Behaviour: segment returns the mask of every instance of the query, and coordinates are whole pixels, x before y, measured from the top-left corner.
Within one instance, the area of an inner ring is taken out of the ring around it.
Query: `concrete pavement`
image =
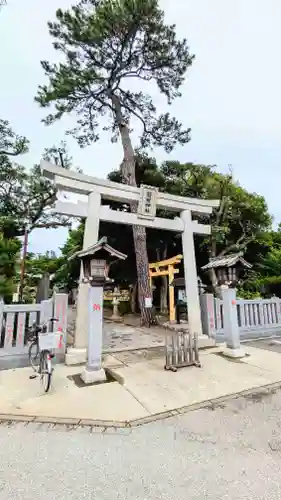
[[[77,424],[82,422],[89,425],[117,426],[138,425],[160,417],[170,416],[209,404],[217,400],[234,396],[238,393],[254,390],[264,386],[281,384],[281,373],[280,354],[248,346],[247,351],[251,355],[237,362],[220,356],[221,347],[199,352],[203,368],[192,367],[180,369],[177,373],[167,372],[163,369],[164,361],[162,353],[149,357],[144,361],[132,352],[105,356],[104,366],[112,371],[119,382],[115,382],[87,387],[78,387],[73,380],[78,377],[84,367],[57,365],[54,372],[52,391],[47,395],[43,393],[38,379],[30,380],[31,368],[24,368],[0,372],[0,418],[12,418],[11,415],[24,416],[29,419],[36,418],[41,421],[48,420],[53,422],[66,420]]]

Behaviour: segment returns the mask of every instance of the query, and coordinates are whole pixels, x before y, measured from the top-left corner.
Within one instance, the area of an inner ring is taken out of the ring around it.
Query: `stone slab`
[[[41,417],[64,419],[80,419],[124,421],[138,418],[142,418],[149,415],[140,403],[121,385],[117,382],[108,383],[83,387],[78,387],[67,377],[81,373],[83,368],[61,366],[60,369],[55,369],[53,377],[53,386],[50,392],[46,394],[42,390],[39,379],[30,380],[31,369],[26,368],[0,372],[0,413]]]
[[[201,403],[233,394],[281,381],[281,362],[279,369],[275,371],[270,371],[255,365],[259,361],[254,359],[254,351],[250,357],[243,359],[252,361],[236,360],[230,360],[218,355],[219,351],[215,349],[201,357],[202,368],[191,367],[179,369],[176,373],[165,371],[162,360],[156,359],[130,366],[116,369],[116,373],[124,378],[124,387],[139,400],[149,413],[154,414],[174,410],[178,408]],[[268,360],[263,363],[270,365],[271,357],[269,352]]]

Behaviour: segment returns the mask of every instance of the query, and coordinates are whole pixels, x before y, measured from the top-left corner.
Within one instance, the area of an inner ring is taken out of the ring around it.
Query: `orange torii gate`
[[[174,292],[174,288],[173,284],[174,279],[174,275],[179,273],[179,269],[175,269],[175,265],[179,265],[184,255],[177,255],[177,256],[161,261],[149,264],[149,268],[150,284],[152,289],[152,278],[160,276],[168,276],[169,294],[169,317],[170,321],[175,321],[175,313]]]

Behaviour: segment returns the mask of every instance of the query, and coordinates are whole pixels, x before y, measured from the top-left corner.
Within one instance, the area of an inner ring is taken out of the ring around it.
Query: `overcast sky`
[[[190,49],[197,56],[183,89],[183,97],[173,105],[172,111],[184,124],[192,129],[192,141],[184,147],[179,147],[170,155],[170,159],[218,165],[219,170],[226,171],[230,163],[236,177],[245,188],[264,195],[277,222],[281,220],[280,186],[281,134],[281,82],[280,59],[281,33],[281,1],[275,0],[162,0],[167,22],[176,24],[178,36],[188,38]],[[64,138],[65,130],[73,125],[68,119],[49,128],[40,123],[43,113],[33,99],[38,85],[45,80],[40,65],[40,59],[54,60],[55,56],[47,28],[47,20],[53,19],[57,7],[67,8],[74,0],[7,0],[7,5],[0,11],[0,33],[1,69],[0,90],[1,94],[0,117],[9,120],[16,132],[27,136],[31,142],[30,153],[23,158],[23,162],[27,167],[39,161],[44,148],[57,143]],[[103,177],[120,164],[122,153],[120,144],[112,145],[108,142],[108,137],[103,137],[99,143],[83,150],[78,147],[73,139],[67,138],[75,164],[81,167],[85,173]],[[66,230],[47,231],[40,230],[31,236],[30,251],[41,252],[58,248],[66,239]],[[154,154],[160,160],[168,158],[162,150],[156,150]]]

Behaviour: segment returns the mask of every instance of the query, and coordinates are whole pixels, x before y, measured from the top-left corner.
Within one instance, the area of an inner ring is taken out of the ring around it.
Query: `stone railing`
[[[13,355],[18,355],[27,354],[28,347],[27,342],[27,334],[28,328],[35,322],[40,324],[47,323],[52,316],[59,320],[54,324],[54,330],[63,332],[66,337],[67,325],[67,318],[68,296],[65,294],[53,294],[51,299],[43,301],[39,304],[16,304],[6,305],[0,301],[0,364],[1,358]],[[52,325],[48,325],[50,329]],[[63,350],[65,345],[64,341]]]
[[[231,289],[232,301],[235,300],[237,319],[237,323],[241,340],[262,337],[267,337],[276,334],[281,334],[281,299],[275,297],[270,299],[261,299],[249,300],[239,299]],[[225,307],[224,300],[228,300],[226,293],[223,300],[215,298],[212,294],[203,294],[200,299],[201,301],[201,309],[203,332],[218,341],[224,341],[226,336],[225,327]]]

